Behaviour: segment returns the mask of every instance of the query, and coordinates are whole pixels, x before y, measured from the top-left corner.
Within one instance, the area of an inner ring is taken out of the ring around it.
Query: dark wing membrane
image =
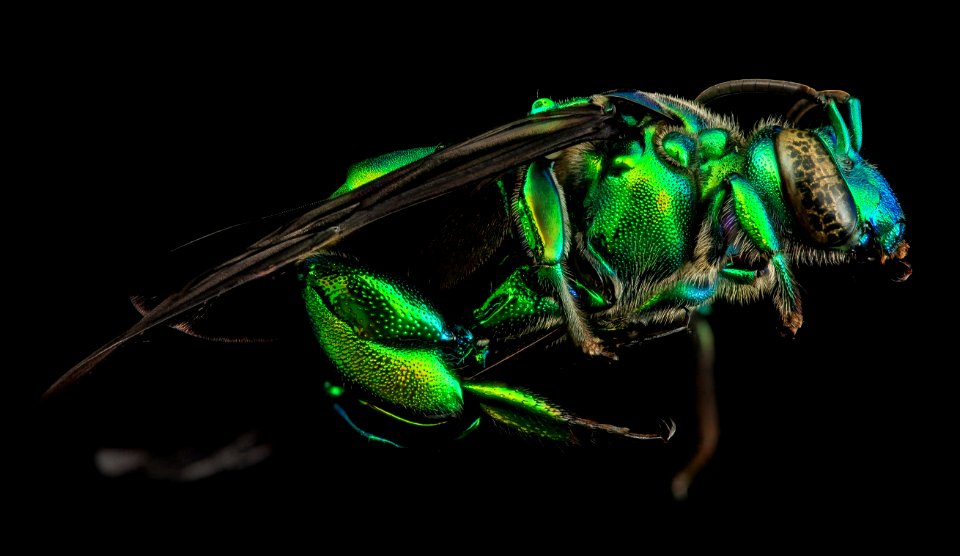
[[[513,122],[444,149],[384,176],[354,191],[326,202],[296,218],[286,225],[255,242],[236,256],[203,273],[180,290],[152,306],[135,325],[100,348],[69,370],[48,389],[43,397],[49,397],[83,376],[127,341],[159,325],[174,323],[187,312],[243,284],[272,274],[315,253],[331,247],[354,232],[389,215],[438,197],[473,183],[492,178],[514,167],[578,143],[607,139],[618,134],[621,130],[614,105],[605,97],[595,97],[592,103],[546,112]]]
[[[257,343],[275,340],[286,335],[289,326],[298,321],[290,315],[299,315],[300,306],[296,295],[288,302],[290,284],[294,282],[290,272],[278,272],[265,279],[231,291],[208,301],[170,320],[166,324],[189,335],[211,341],[228,342]],[[128,274],[137,278],[129,297],[142,317],[153,311],[171,295],[179,292],[185,284],[208,271],[212,262],[218,262],[226,254],[245,252],[249,246],[275,231],[278,227],[320,203],[305,206],[238,224],[203,235],[172,250],[133,259]]]

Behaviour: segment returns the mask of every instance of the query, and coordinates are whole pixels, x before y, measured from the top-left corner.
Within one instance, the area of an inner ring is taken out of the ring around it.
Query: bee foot
[[[788,313],[783,316],[783,321],[778,330],[781,336],[789,339],[794,337],[801,326],[803,321],[803,319],[801,315],[797,313]]]
[[[673,437],[676,432],[677,428],[676,422],[671,418],[664,418],[660,420],[660,436],[664,442],[668,441]]]
[[[584,353],[591,356],[602,356],[615,361],[619,360],[618,356],[612,351],[605,348],[599,340],[595,338],[591,338],[584,342],[582,346]]]

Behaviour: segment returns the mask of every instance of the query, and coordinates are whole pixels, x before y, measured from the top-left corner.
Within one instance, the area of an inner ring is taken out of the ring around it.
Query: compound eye
[[[777,158],[784,195],[807,241],[816,247],[831,248],[847,247],[857,242],[858,236],[858,213],[854,198],[835,161],[818,136],[810,132],[796,129],[784,129],[776,137],[775,141]]]

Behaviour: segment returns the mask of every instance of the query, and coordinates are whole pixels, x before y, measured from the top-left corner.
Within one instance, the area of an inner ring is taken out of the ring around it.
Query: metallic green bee
[[[233,257],[219,263],[175,293],[143,305],[143,320],[72,368],[48,390],[48,396],[81,377],[127,341],[158,325],[186,325],[198,310],[222,294],[267,275],[292,269],[315,337],[328,360],[317,364],[330,370],[326,389],[340,415],[362,436],[374,442],[402,446],[461,438],[489,422],[535,438],[573,443],[594,435],[667,439],[674,430],[641,433],[579,417],[528,389],[487,379],[488,370],[532,345],[546,345],[564,337],[588,356],[615,358],[625,346],[689,326],[692,314],[716,301],[744,302],[773,299],[784,334],[795,334],[803,321],[793,267],[877,260],[899,281],[909,277],[904,215],[885,178],[859,155],[862,139],[860,102],[843,91],[819,91],[793,82],[745,79],[712,86],[692,101],[657,93],[618,91],[565,101],[537,100],[528,116],[455,145],[401,150],[353,166],[344,184],[327,201],[291,214],[289,221]],[[791,109],[745,134],[731,118],[710,110],[721,98],[746,96],[784,98]],[[806,129],[800,124],[817,116],[824,124]]]

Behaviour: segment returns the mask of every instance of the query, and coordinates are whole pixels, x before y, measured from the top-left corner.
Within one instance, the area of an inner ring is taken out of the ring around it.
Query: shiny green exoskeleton
[[[531,119],[595,104],[607,112],[616,107],[622,132],[608,139],[581,142],[531,159],[479,184],[459,202],[477,212],[491,205],[488,230],[471,225],[462,206],[451,215],[433,214],[438,241],[456,245],[439,253],[465,252],[468,269],[455,260],[456,270],[419,270],[420,260],[373,269],[383,255],[320,253],[301,265],[303,293],[316,337],[337,371],[328,388],[344,418],[366,437],[390,444],[409,444],[356,423],[343,404],[347,399],[382,417],[415,429],[448,428],[453,438],[465,435],[487,420],[542,438],[574,442],[582,429],[646,438],[665,434],[641,434],[581,419],[528,391],[469,378],[490,365],[489,355],[503,344],[531,342],[551,332],[563,332],[588,355],[616,357],[615,349],[634,331],[683,326],[693,311],[718,300],[742,303],[770,297],[778,309],[784,334],[794,334],[802,324],[801,301],[791,269],[797,264],[838,264],[870,256],[895,268],[896,279],[908,277],[903,213],[885,178],[859,155],[862,131],[859,100],[839,91],[820,93],[792,82],[751,81],[726,83],[705,91],[695,102],[656,93],[616,92],[558,103],[543,98],[534,104]],[[765,122],[749,133],[708,108],[714,99],[759,89],[768,93],[800,96],[791,116]],[[356,165],[335,197],[363,187],[377,188],[376,177],[401,169],[444,149],[428,148],[397,152]],[[806,130],[795,125],[815,105],[825,124]],[[463,294],[473,277],[482,273],[487,289],[481,296]],[[447,312],[434,303],[470,306]],[[459,222],[465,229],[451,237],[442,230],[456,229]]]
[[[619,348],[687,326],[692,314],[716,301],[747,302],[770,298],[778,310],[783,333],[794,334],[802,324],[802,304],[793,272],[797,265],[877,260],[901,281],[909,275],[904,215],[886,179],[860,156],[863,132],[859,100],[841,91],[819,91],[791,82],[748,80],[719,84],[691,101],[658,93],[613,92],[560,102],[541,98],[527,116],[457,144],[402,150],[354,165],[342,186],[325,202],[286,213],[283,225],[225,261],[219,261],[177,292],[142,303],[143,319],[72,368],[48,390],[48,396],[86,374],[120,346],[158,325],[184,325],[196,310],[222,294],[282,269],[294,269],[312,331],[324,355],[308,364],[327,371],[326,390],[340,416],[363,437],[382,445],[411,446],[456,440],[490,424],[542,440],[575,443],[594,434],[633,438],[669,438],[673,428],[647,434],[589,420],[526,388],[486,379],[489,369],[532,345],[547,345],[565,337],[587,357],[616,357]],[[788,99],[790,110],[745,132],[730,118],[711,111],[718,99],[751,95]]]

